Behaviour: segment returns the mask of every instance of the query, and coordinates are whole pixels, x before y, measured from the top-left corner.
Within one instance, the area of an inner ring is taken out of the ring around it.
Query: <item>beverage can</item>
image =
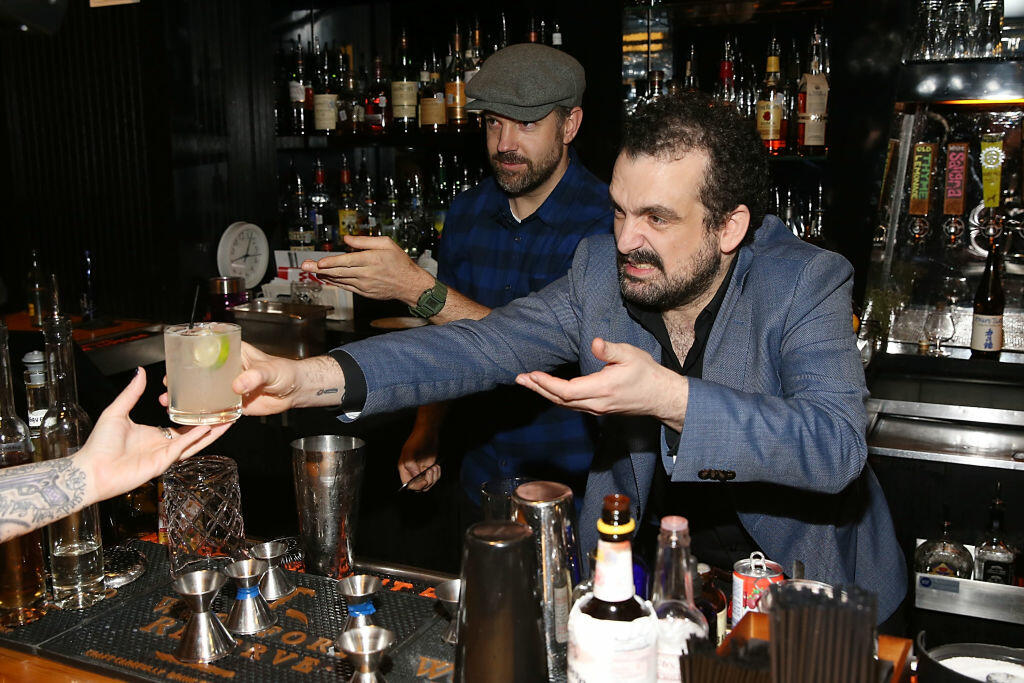
[[[777,563],[766,559],[762,552],[752,552],[749,558],[737,561],[734,565],[733,577],[732,614],[732,623],[734,627],[740,622],[747,612],[761,612],[760,600],[765,595],[772,584],[780,583],[785,580],[781,566]]]

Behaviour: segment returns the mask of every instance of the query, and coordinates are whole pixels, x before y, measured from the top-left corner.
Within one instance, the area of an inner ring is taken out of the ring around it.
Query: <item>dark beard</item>
[[[632,303],[662,311],[671,310],[690,303],[708,291],[719,271],[723,256],[709,232],[702,243],[702,247],[693,258],[691,271],[687,276],[656,282],[647,282],[640,288],[630,288],[629,285],[644,282],[627,274],[624,269],[627,264],[638,265],[651,265],[658,269],[664,277],[665,273],[662,258],[653,250],[641,248],[627,254],[616,253],[620,287],[623,298]]]
[[[552,147],[551,154],[540,159],[535,166],[533,161],[514,152],[500,152],[491,156],[490,161],[496,182],[505,193],[513,197],[521,196],[534,190],[550,178],[556,169],[561,159],[562,153],[562,148],[560,144]],[[503,162],[510,163],[526,164],[526,169],[525,173],[510,173],[503,170],[499,164]]]

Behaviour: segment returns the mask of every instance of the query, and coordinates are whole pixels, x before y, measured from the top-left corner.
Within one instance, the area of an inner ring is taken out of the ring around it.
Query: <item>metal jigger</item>
[[[189,618],[175,656],[181,661],[202,663],[215,661],[231,653],[235,646],[235,642],[225,627],[210,608],[219,591],[226,581],[226,577],[217,571],[209,570],[200,570],[186,573],[173,582],[174,588],[181,596],[192,613]]]
[[[392,631],[376,626],[365,626],[345,631],[339,638],[335,645],[346,654],[355,671],[348,683],[386,683],[384,677],[377,672],[384,653],[395,641],[395,636]]]
[[[282,558],[287,550],[287,544],[280,541],[270,541],[253,546],[250,553],[253,558],[268,561],[269,569],[260,580],[259,585],[260,594],[268,601],[273,601],[288,595],[295,591],[295,586],[283,568],[279,566]]]
[[[227,566],[224,571],[229,577],[235,580],[237,587],[236,599],[230,611],[227,624],[228,630],[235,634],[244,635],[253,634],[263,631],[276,623],[277,619],[270,609],[266,601],[259,591],[260,578],[267,572],[268,564],[265,560],[251,559],[236,561]]]
[[[381,586],[380,579],[374,576],[362,574],[350,576],[338,582],[338,590],[346,599],[348,615],[344,631],[363,627],[376,625],[373,616],[376,610],[372,600],[373,594],[379,590]]]
[[[453,645],[457,644],[458,624],[458,607],[461,589],[461,579],[452,579],[437,585],[434,592],[445,612],[450,618],[450,623],[442,638],[444,642]]]

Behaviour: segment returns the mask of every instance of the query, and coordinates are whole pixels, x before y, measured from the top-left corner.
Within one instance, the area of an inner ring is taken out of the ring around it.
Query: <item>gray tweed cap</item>
[[[559,105],[570,107],[580,106],[585,88],[585,73],[581,64],[573,57],[554,48],[539,44],[524,43],[511,45],[496,52],[485,60],[479,71],[467,85],[467,109],[489,111],[519,121],[535,121],[544,117]]]

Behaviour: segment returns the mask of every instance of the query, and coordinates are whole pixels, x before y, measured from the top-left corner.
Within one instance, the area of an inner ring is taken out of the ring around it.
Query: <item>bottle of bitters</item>
[[[654,683],[656,679],[657,620],[652,605],[636,596],[633,582],[631,539],[636,526],[631,516],[629,497],[618,494],[605,496],[602,514],[597,524],[599,535],[593,590],[575,603],[569,618],[568,682],[573,683],[602,680],[614,680],[618,683]]]

